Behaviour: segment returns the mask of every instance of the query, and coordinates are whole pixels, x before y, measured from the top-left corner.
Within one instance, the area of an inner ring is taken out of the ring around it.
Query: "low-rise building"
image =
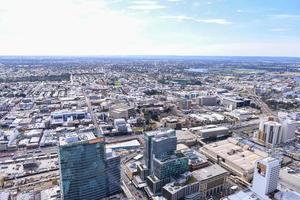
[[[232,138],[228,138],[228,139],[204,145],[200,150],[207,157],[220,165],[234,174],[239,176],[242,179],[249,182],[252,179],[254,170],[255,162],[259,160],[268,156],[268,154],[259,150],[255,149],[250,149],[249,146],[239,144],[238,141]]]
[[[190,129],[193,133],[198,135],[203,139],[207,139],[218,138],[223,137],[229,135],[229,129],[226,127],[218,127],[214,125],[208,125],[210,126],[202,127],[195,127]]]
[[[227,178],[229,174],[229,172],[220,166],[216,164],[200,169],[192,172],[194,177],[199,183],[201,199],[205,200],[206,199],[212,195],[214,195],[221,192],[225,189],[226,183]]]
[[[199,97],[199,104],[202,106],[216,106],[217,104],[217,97],[215,96],[201,96],[203,97]]]
[[[197,141],[197,136],[194,134],[190,132],[192,131],[188,130],[176,130],[177,143],[180,144],[186,144],[187,146],[191,146],[195,144]]]
[[[76,110],[72,111],[68,110],[63,110],[52,112],[51,115],[50,126],[54,127],[66,125],[68,124],[73,125],[80,124],[81,122],[84,123],[88,122],[89,124],[91,121],[91,117],[89,113],[85,109],[83,110]]]
[[[209,164],[208,159],[202,154],[201,154],[195,150],[191,149],[185,149],[180,151],[186,156],[187,157],[188,157],[189,170],[192,171],[202,168],[207,167]]]
[[[243,107],[250,106],[251,101],[250,100],[250,99],[243,98],[241,97],[235,96],[233,97],[225,97],[222,99],[222,103],[224,106],[230,110],[234,110],[234,109]]]
[[[111,106],[109,110],[110,118],[115,119],[119,119],[121,118],[128,119],[135,116],[135,111],[134,107],[126,105],[127,104],[119,104]]]
[[[162,196],[168,200],[178,200],[183,199],[187,196],[192,194],[199,193],[199,182],[194,178],[190,172],[187,172],[173,182],[167,184],[163,187],[162,192]]]

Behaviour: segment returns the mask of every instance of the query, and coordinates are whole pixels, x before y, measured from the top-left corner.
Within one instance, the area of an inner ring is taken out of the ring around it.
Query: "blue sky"
[[[33,0],[32,0],[0,0],[0,55],[7,55],[190,55],[267,56],[300,56],[300,0],[294,0]]]

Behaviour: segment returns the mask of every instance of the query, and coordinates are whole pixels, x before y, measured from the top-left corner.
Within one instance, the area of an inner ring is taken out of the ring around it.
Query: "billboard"
[[[266,165],[262,164],[263,163],[258,163],[257,166],[257,170],[260,175],[264,177],[265,177],[266,173]]]

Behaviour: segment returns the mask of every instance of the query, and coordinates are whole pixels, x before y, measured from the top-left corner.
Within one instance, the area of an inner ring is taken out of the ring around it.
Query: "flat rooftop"
[[[133,139],[135,140],[131,140],[123,142],[115,143],[107,144],[106,146],[107,148],[116,149],[120,149],[135,148],[140,147],[141,144],[140,143],[137,139]]]
[[[157,138],[161,137],[165,137],[171,135],[175,135],[175,130],[167,128],[163,128],[153,131],[145,132],[145,135],[149,136],[153,136]]]
[[[207,128],[200,130],[202,133],[207,133],[221,131],[228,131],[230,130],[226,127],[215,127],[213,128]]]
[[[262,198],[250,190],[248,189],[244,191],[240,191],[229,196],[228,197],[227,199],[230,200],[257,200]]]
[[[155,183],[156,182],[160,181],[159,180],[156,176],[152,175],[148,176],[148,177],[151,181]]]
[[[261,162],[269,163],[273,162],[277,162],[275,161],[279,162],[279,160],[275,158],[271,157],[267,157],[263,159],[262,158]]]
[[[228,171],[223,168],[220,166],[216,164],[210,166],[197,170],[196,170],[192,172],[194,177],[198,180],[200,181],[204,180],[217,176],[227,173]]]
[[[282,125],[278,122],[274,121],[268,121],[264,123],[265,125],[276,126],[280,126]]]
[[[211,152],[216,155],[220,156],[226,160],[231,162],[238,166],[244,170],[248,171],[253,169],[254,165],[257,160],[260,160],[268,156],[266,153],[258,150],[251,151],[249,150],[244,146],[242,146],[238,145],[238,141],[232,138],[228,138],[227,140],[223,140],[218,142],[212,143],[205,145],[202,147],[202,151],[207,153]]]
[[[153,158],[155,159],[162,163],[168,162],[169,161],[174,160],[185,157],[188,158],[182,153],[176,153],[174,154],[163,158],[157,159],[159,158]]]
[[[59,145],[62,146],[64,145],[76,143],[86,141],[92,140],[101,137],[99,137],[92,131],[88,131],[84,132],[69,132],[67,133],[63,136],[59,138]]]
[[[226,97],[222,98],[233,102],[239,103],[240,102],[242,102],[247,100],[251,100],[249,99],[237,96],[233,97]]]
[[[195,177],[191,176],[189,177],[183,178],[182,177],[180,181],[180,179],[175,181],[176,182],[173,182],[166,184],[163,188],[167,190],[171,193],[173,194],[177,192],[179,190],[188,185],[190,185],[198,181],[197,180]]]
[[[181,141],[184,140],[192,140],[196,139],[196,136],[189,131],[188,130],[184,131],[180,130],[176,130],[176,134],[177,140]]]

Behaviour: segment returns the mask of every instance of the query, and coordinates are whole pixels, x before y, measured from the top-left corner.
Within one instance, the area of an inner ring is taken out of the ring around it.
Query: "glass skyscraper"
[[[150,171],[149,175],[146,180],[147,184],[151,191],[155,194],[159,194],[161,191],[163,186],[171,181],[171,178],[175,178],[188,171],[189,170],[188,163],[188,158],[184,154],[176,152],[177,141],[176,132],[172,129],[165,128],[154,131],[144,133],[145,144],[144,153],[144,158],[145,164]]]
[[[107,169],[108,187],[108,193],[111,195],[115,194],[120,192],[121,188],[120,187],[120,181],[121,177],[120,168],[120,156],[115,155],[113,151],[110,149],[106,151],[107,163]]]
[[[144,153],[145,164],[152,173],[153,167],[153,158],[160,158],[167,157],[173,154],[176,149],[177,141],[175,130],[171,129],[160,129],[156,131],[146,132],[144,135],[145,144]]]
[[[115,193],[118,191],[117,187],[120,186],[120,180],[117,172],[121,169],[118,166],[118,159],[114,159],[109,161],[106,160],[105,142],[103,137],[99,137],[92,132],[84,132],[82,133],[70,133],[60,138],[59,152],[60,168],[61,192],[63,200],[83,200],[100,199],[109,196],[111,190]],[[114,187],[110,187],[110,180],[114,180]],[[110,167],[118,167],[107,170],[108,163]],[[111,172],[115,172],[110,177]]]
[[[155,176],[162,180],[163,179],[169,178],[172,177],[177,177],[186,172],[189,170],[188,161],[188,159],[184,154],[180,153],[175,153],[175,154],[166,158],[162,159],[160,159],[154,158],[153,163],[153,172]]]

